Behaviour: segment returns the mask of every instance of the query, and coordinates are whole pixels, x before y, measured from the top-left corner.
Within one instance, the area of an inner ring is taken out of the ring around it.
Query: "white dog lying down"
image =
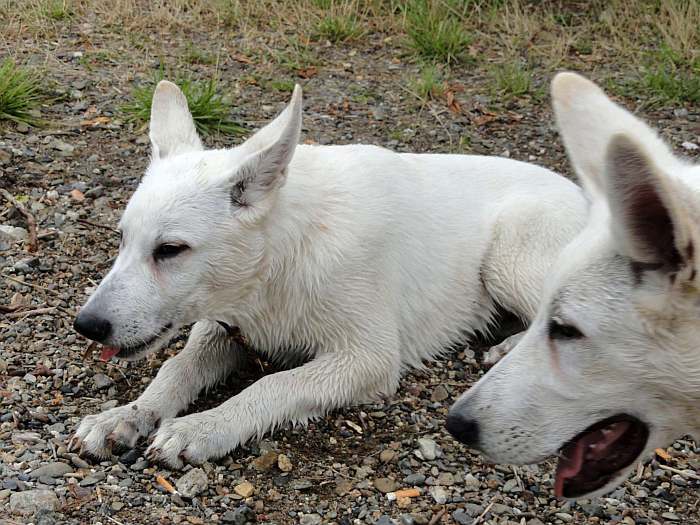
[[[221,456],[244,442],[290,422],[302,423],[327,411],[395,392],[402,370],[432,358],[489,324],[497,304],[529,320],[534,316],[547,270],[564,245],[584,226],[586,202],[578,186],[546,169],[503,158],[475,156],[399,154],[374,146],[299,146],[302,109],[301,89],[297,86],[287,110],[243,144],[230,150],[203,150],[183,94],[170,82],[160,82],[154,95],[151,118],[152,163],[121,218],[121,249],[113,267],[76,318],[75,329],[104,345],[103,358],[135,359],[163,347],[182,326],[195,323],[185,349],[165,363],[145,392],[130,404],[84,418],[70,444],[98,457],[108,456],[113,442],[131,446],[158,428],[147,455],[173,467]],[[237,326],[256,349],[278,361],[308,359],[302,366],[267,376],[212,410],[176,418],[204,390],[222,379],[237,367],[242,353],[224,327]]]
[[[587,227],[564,249],[551,270],[537,316],[515,348],[452,406],[447,428],[461,440],[480,449],[496,462],[531,463],[559,454],[555,494],[569,498],[599,495],[617,486],[645,453],[687,433],[700,437],[700,297],[697,254],[700,243],[700,166],[693,166],[674,156],[666,145],[645,124],[609,100],[597,86],[579,76],[566,72],[554,78],[552,93],[557,121],[571,161],[589,195],[591,206]]]

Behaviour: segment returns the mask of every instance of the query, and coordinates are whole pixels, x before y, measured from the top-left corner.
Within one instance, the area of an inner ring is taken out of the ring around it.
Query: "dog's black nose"
[[[108,338],[111,333],[112,328],[111,324],[108,320],[97,317],[93,315],[80,313],[76,318],[73,325],[75,330],[82,335],[92,340],[99,342],[103,342]]]
[[[479,427],[477,422],[466,418],[457,412],[450,412],[447,419],[446,428],[457,440],[467,445],[474,447],[478,446],[479,436]]]

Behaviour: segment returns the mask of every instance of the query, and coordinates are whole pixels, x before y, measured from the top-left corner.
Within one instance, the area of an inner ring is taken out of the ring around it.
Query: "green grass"
[[[273,89],[277,91],[286,92],[293,92],[296,83],[292,80],[286,79],[281,80],[273,80],[269,82],[269,86]]]
[[[0,65],[0,120],[8,120],[29,125],[36,125],[40,123],[40,119],[35,114],[42,98],[39,78],[28,70],[15,64],[11,59],[7,58]]]
[[[666,104],[700,103],[700,57],[692,61],[667,47],[664,46],[648,54],[641,69],[636,78],[628,82],[623,88],[626,94],[642,95],[647,98],[647,104],[654,106]]]
[[[271,51],[271,58],[275,63],[289,72],[296,73],[301,70],[317,65],[319,61],[310,46],[302,42],[297,38],[289,38],[284,49],[276,49]]]
[[[39,3],[37,7],[37,13],[41,18],[56,21],[62,21],[67,20],[73,17],[74,13],[66,0],[46,0]]]
[[[324,38],[333,43],[339,43],[344,42],[358,38],[365,34],[365,30],[360,23],[355,15],[350,14],[348,15],[329,15],[322,18],[316,25],[314,33],[317,38]]]
[[[214,65],[217,61],[216,55],[198,47],[193,42],[188,42],[183,55],[185,61],[191,64]]]
[[[445,90],[444,85],[444,81],[442,73],[438,67],[434,65],[427,65],[422,69],[418,78],[410,82],[410,90],[424,103],[432,99],[438,98],[444,94]]]
[[[681,71],[666,64],[662,64],[647,69],[640,75],[639,79],[633,82],[640,91],[648,96],[652,105],[675,103],[700,103],[700,71]]]
[[[463,61],[468,47],[472,41],[472,37],[464,28],[462,22],[444,2],[436,0],[410,0],[405,5],[405,28],[411,47],[418,56],[425,59],[438,62],[451,63]],[[454,0],[450,4],[455,4]]]
[[[216,133],[232,135],[244,134],[246,129],[229,118],[231,106],[229,101],[218,94],[218,79],[214,77],[208,80],[199,81],[187,78],[173,81],[180,87],[186,98],[198,132],[203,135],[210,135]],[[132,94],[132,101],[121,107],[130,122],[148,122],[150,118],[152,98],[155,87],[159,81],[165,77],[161,69],[151,82],[135,88]]]
[[[507,98],[515,98],[530,94],[532,90],[532,75],[530,71],[519,62],[510,62],[512,63],[500,64],[493,69],[493,89],[496,95]]]

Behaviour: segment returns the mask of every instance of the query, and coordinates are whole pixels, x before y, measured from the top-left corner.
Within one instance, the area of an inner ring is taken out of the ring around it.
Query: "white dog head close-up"
[[[651,128],[609,99],[597,85],[575,74],[562,73],[553,80],[552,93],[557,122],[573,166],[590,199],[589,225],[563,250],[553,268],[537,316],[517,346],[454,404],[449,414],[448,429],[462,441],[480,450],[495,462],[525,464],[559,456],[554,492],[560,497],[571,498],[599,495],[617,486],[648,452],[686,434],[700,435],[700,294],[698,267],[700,244],[700,169],[675,156]]]
[[[118,256],[112,268],[77,316],[74,326],[80,333],[105,345],[101,358],[136,359],[163,346],[181,327],[202,319],[218,320],[219,309],[236,310],[257,286],[266,264],[266,244],[261,227],[274,204],[278,189],[284,184],[287,168],[300,137],[302,100],[301,88],[297,86],[287,107],[277,118],[237,148],[204,151],[182,92],[172,83],[163,80],[157,86],[152,103],[150,132],[152,159],[144,177],[128,204],[119,225],[122,238]],[[222,290],[226,291],[225,299],[218,300]]]

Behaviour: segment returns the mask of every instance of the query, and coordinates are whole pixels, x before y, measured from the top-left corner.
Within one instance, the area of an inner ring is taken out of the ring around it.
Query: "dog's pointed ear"
[[[611,101],[596,84],[575,73],[566,72],[557,74],[552,81],[551,91],[553,106],[557,124],[573,167],[585,189],[594,197],[600,196],[604,193],[603,174],[605,167],[606,151],[613,136],[622,133],[632,137],[649,151],[654,151],[654,158],[661,162],[667,160],[676,162],[668,148],[652,129],[625,109]]]
[[[162,80],[158,84],[154,92],[151,109],[150,128],[149,134],[153,151],[153,158],[162,159],[172,155],[192,151],[203,150],[202,144],[196,131],[195,124],[188,108],[186,97],[176,85],[168,81]]]
[[[694,259],[697,231],[691,219],[692,215],[681,196],[682,190],[679,184],[664,174],[649,155],[644,146],[624,133],[611,138],[605,157],[605,170],[604,174],[606,195],[611,213],[611,225],[613,236],[621,252],[637,262],[671,272],[677,272],[682,268],[689,268],[694,279]]]
[[[300,86],[296,85],[290,102],[280,115],[240,146],[240,151],[245,155],[244,160],[232,178],[231,199],[235,206],[240,207],[258,203],[284,184],[288,165],[292,158],[300,138],[302,119],[302,91]]]

